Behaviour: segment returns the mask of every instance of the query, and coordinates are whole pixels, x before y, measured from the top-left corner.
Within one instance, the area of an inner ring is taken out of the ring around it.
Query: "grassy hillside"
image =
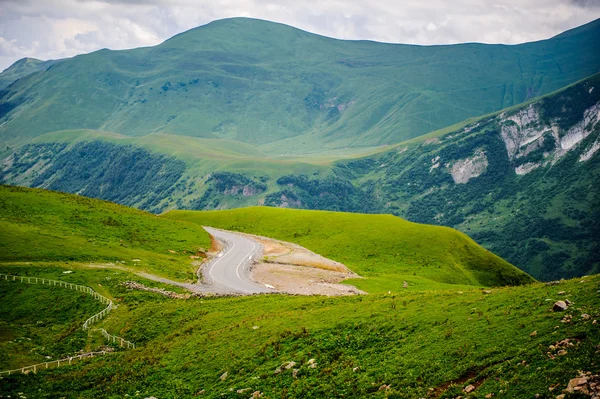
[[[419,46],[329,39],[280,24],[244,18],[235,18],[214,22],[178,35],[158,46],[124,51],[103,50],[61,61],[42,71],[29,74],[0,93],[0,146],[21,145],[44,133],[72,129],[104,130],[131,136],[142,136],[157,132],[198,137],[236,140],[258,146],[265,152],[279,155],[318,152],[325,150],[396,143],[452,124],[471,117],[488,113],[557,89],[600,70],[599,20],[549,40],[512,46],[473,44],[438,46]]]
[[[4,89],[16,81],[27,76],[37,72],[43,71],[59,61],[52,60],[46,61],[30,58],[25,58],[18,61],[0,73],[0,90]]]
[[[503,398],[522,398],[539,394],[541,398],[554,398],[580,370],[598,373],[595,354],[600,330],[591,322],[598,317],[600,280],[597,276],[564,282],[557,286],[539,284],[494,289],[488,295],[477,289],[420,292],[407,290],[398,293],[339,298],[284,296],[275,295],[234,298],[171,300],[156,294],[127,290],[119,282],[134,277],[121,273],[99,270],[91,272],[78,271],[78,277],[94,287],[99,283],[115,297],[119,310],[108,317],[103,326],[136,342],[136,349],[97,358],[71,366],[24,376],[14,375],[2,379],[2,395],[36,397],[42,392],[45,397],[112,398],[130,397],[185,398],[248,398],[257,390],[266,398],[322,398],[327,397],[372,398],[453,398],[457,397],[482,398],[489,394]],[[0,270],[16,274],[62,273],[58,264],[54,268],[30,266],[2,266]],[[554,300],[566,298],[576,304],[564,312],[550,312]],[[467,396],[462,390],[471,383],[477,388]],[[567,314],[572,316],[569,322],[561,322]],[[280,366],[295,361],[289,369]],[[558,345],[565,338],[572,342]]]
[[[39,261],[112,262],[122,266],[180,280],[195,280],[195,269],[189,256],[203,253],[210,245],[209,235],[198,225],[167,220],[145,212],[107,202],[84,197],[36,189],[0,186],[0,261]]]
[[[463,234],[448,228],[424,225],[412,223],[391,215],[372,215],[270,208],[265,206],[223,211],[171,211],[162,216],[168,219],[188,221],[203,225],[256,234],[297,243],[317,253],[343,263],[366,279],[347,280],[352,284],[369,292],[400,291],[405,280],[415,289],[434,288],[440,283],[483,286],[516,285],[533,281],[530,277],[481,247]]]
[[[0,370],[11,370],[25,366],[63,358],[72,355],[86,346],[88,333],[82,330],[82,324],[90,316],[102,310],[104,306],[86,294],[65,289],[57,289],[35,285],[1,282],[0,287],[0,298],[2,313],[0,321]]]

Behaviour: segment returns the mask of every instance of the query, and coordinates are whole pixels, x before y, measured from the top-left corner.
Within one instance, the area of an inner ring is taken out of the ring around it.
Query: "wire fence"
[[[84,323],[82,327],[84,331],[100,331],[103,337],[109,342],[118,344],[122,347],[131,348],[135,348],[135,344],[120,337],[111,334],[102,328],[90,329],[91,324],[95,323],[105,317],[114,307],[112,300],[98,293],[89,287],[57,280],[35,277],[18,276],[0,273],[0,280],[13,281],[31,284],[38,284],[62,287],[73,290],[86,293],[107,306],[106,308],[88,318]],[[61,365],[72,364],[72,360],[78,360],[87,357],[93,357],[94,354],[104,354],[108,352],[101,351],[99,352],[92,352],[63,359],[24,367],[16,370],[0,371],[0,375],[20,372],[24,373],[35,372],[39,369],[46,369],[56,363],[56,367]]]

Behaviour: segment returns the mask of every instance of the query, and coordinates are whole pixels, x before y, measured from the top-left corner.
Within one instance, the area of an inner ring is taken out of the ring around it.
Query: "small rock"
[[[493,292],[490,290],[483,290],[483,292],[482,290],[483,294],[490,294]]]
[[[246,388],[242,389],[238,389],[236,392],[239,394],[245,393],[246,392],[250,390],[252,388]]]
[[[259,326],[253,326],[252,329],[255,330],[259,329]]]
[[[597,325],[597,320],[593,320],[592,325]]]
[[[219,377],[221,381],[223,381],[227,378],[228,374],[228,372],[225,372]]]
[[[351,370],[353,370],[353,372],[355,372],[359,370],[359,367],[355,367]]]
[[[493,393],[489,393],[485,395],[485,398],[487,399],[491,399],[494,395]]]
[[[556,399],[564,399],[566,395],[565,394],[561,394],[557,396],[556,395]]]
[[[301,369],[293,369],[292,372],[293,378],[297,378],[297,375],[300,370]]]
[[[580,316],[585,320],[589,320],[591,317],[589,314],[585,314],[585,313]]]
[[[404,281],[403,284],[403,288],[408,288],[408,284],[407,281]]]
[[[312,358],[307,362],[309,368],[313,368],[313,369],[317,367],[316,359]]]
[[[203,395],[205,392],[205,390],[203,389],[201,390],[195,394],[197,395],[195,396]]]
[[[292,361],[288,361],[290,362],[286,362],[288,363],[284,365],[286,366],[284,366],[286,370],[288,370],[297,364],[295,363],[297,362]]]
[[[558,295],[564,295],[567,293],[564,291],[560,291],[559,293],[558,291]]]
[[[565,311],[568,307],[568,306],[566,302],[561,300],[554,303],[552,310],[556,312],[557,311]]]
[[[587,384],[588,380],[586,377],[579,377],[570,380],[566,389],[566,392],[571,393],[581,390],[582,389],[576,389],[583,385]]]
[[[469,385],[465,387],[464,390],[465,393],[469,393],[475,390],[475,387],[473,385]]]
[[[251,399],[257,399],[262,397],[264,395],[259,391],[255,391],[250,398]]]
[[[557,353],[558,356],[563,356],[568,354],[569,353],[565,350],[559,350]]]
[[[389,390],[390,389],[390,385],[388,385],[384,384],[380,386],[378,390],[379,391],[385,390]]]
[[[530,337],[534,337],[537,336],[537,331],[532,331],[534,332],[530,333]]]

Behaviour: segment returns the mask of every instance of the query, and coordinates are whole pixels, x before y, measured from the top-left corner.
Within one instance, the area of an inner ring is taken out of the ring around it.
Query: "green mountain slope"
[[[16,62],[0,74],[0,90],[3,90],[17,80],[25,77],[31,74],[45,70],[56,63],[61,61],[57,60],[44,61],[31,58],[25,58]]]
[[[513,108],[506,111],[398,146],[395,150],[362,159],[337,162],[333,175],[325,179],[303,175],[288,175],[277,180],[281,191],[267,195],[266,204],[325,209],[351,209],[357,211],[387,210],[413,221],[451,226],[468,234],[480,243],[537,278],[546,280],[597,273],[600,267],[600,248],[598,244],[600,212],[598,185],[600,178],[600,75],[595,76],[527,105]]]
[[[0,262],[82,262],[111,263],[176,279],[196,281],[195,267],[188,255],[201,255],[211,245],[209,236],[201,227],[194,224],[166,220],[145,212],[107,202],[74,195],[36,189],[0,186]]]
[[[130,136],[141,136],[157,132],[198,137],[232,139],[260,146],[265,151],[277,154],[295,154],[332,148],[359,147],[396,143],[452,124],[473,116],[485,114],[557,89],[600,70],[600,20],[562,35],[543,41],[513,46],[473,44],[438,46],[417,46],[334,40],[270,22],[240,18],[214,22],[179,35],[158,46],[124,51],[103,50],[63,61],[42,72],[31,74],[13,84],[0,97],[0,144],[22,144],[44,133],[69,129],[89,129],[109,131]]]

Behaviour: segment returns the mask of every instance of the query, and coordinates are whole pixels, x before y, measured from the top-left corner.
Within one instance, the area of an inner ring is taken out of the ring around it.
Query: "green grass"
[[[118,281],[133,277],[115,272],[82,270],[77,276],[93,286],[99,282],[116,298],[118,310],[106,319],[104,326],[136,342],[137,348],[70,366],[26,376],[15,375],[2,379],[3,394],[12,396],[19,392],[28,397],[42,397],[115,398],[125,397],[191,398],[203,391],[202,398],[231,398],[248,397],[257,389],[267,398],[317,398],[332,397],[415,398],[428,397],[430,388],[435,390],[434,397],[451,398],[462,395],[462,388],[472,383],[479,387],[468,398],[482,398],[489,393],[501,398],[521,398],[539,394],[541,398],[554,398],[580,370],[599,372],[595,353],[600,334],[592,320],[600,317],[599,276],[567,281],[555,286],[540,284],[494,289],[487,295],[480,289],[421,291],[407,290],[399,293],[337,298],[272,295],[236,298],[169,300],[159,295],[126,290]],[[551,360],[548,347],[565,338],[575,339],[576,346],[567,348],[567,354]],[[32,266],[1,267],[14,274],[37,273],[51,269]],[[551,313],[552,302],[566,297],[575,304],[563,313]],[[296,361],[297,378],[293,378],[291,369],[278,374],[273,372],[287,361]],[[560,323],[566,313],[573,316],[571,323]],[[316,359],[316,368],[308,368],[308,359]],[[384,384],[392,385],[388,391],[377,390]],[[590,314],[592,318],[584,321],[582,313]],[[228,375],[224,381],[218,378],[226,371]],[[115,273],[108,282],[106,273]],[[235,391],[250,388],[242,395]],[[547,388],[556,384],[555,392]]]
[[[103,201],[43,190],[16,187],[0,186],[0,261],[42,261],[111,262],[121,266],[180,280],[195,280],[195,269],[189,256],[201,253],[211,246],[209,235],[198,225],[167,220],[145,212]]]
[[[0,285],[0,301],[2,305],[2,318],[0,318],[0,371],[16,369],[25,366],[64,358],[86,348],[89,334],[81,329],[85,319],[107,307],[86,294],[68,289],[1,280]],[[64,280],[59,275],[57,279]]]
[[[220,211],[170,211],[162,216],[166,218],[192,222],[203,225],[256,234],[297,243],[317,253],[345,264],[352,270],[365,278],[348,281],[367,292],[401,291],[405,280],[409,286],[419,290],[444,287],[445,284],[456,284],[482,286],[513,285],[532,282],[530,277],[478,245],[464,234],[449,228],[412,223],[391,215],[373,215],[271,208],[267,207],[253,207],[240,209]]]

